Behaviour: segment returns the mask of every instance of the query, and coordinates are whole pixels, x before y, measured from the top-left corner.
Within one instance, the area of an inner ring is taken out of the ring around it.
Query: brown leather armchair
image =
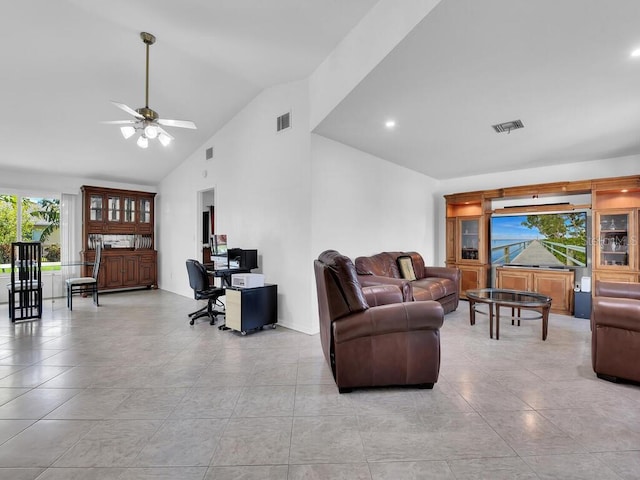
[[[443,323],[444,314],[442,306],[435,301],[404,302],[400,287],[393,285],[377,285],[369,287],[360,286],[353,261],[333,250],[326,250],[314,262],[317,289],[321,343],[325,357],[332,370],[335,381],[341,394],[357,387],[400,385],[415,385],[421,388],[432,388],[438,379],[440,362],[440,341],[439,330]]]
[[[592,368],[599,378],[614,381],[623,379],[640,382],[640,312],[640,283],[625,283],[596,281],[595,286],[591,317],[592,337]]]

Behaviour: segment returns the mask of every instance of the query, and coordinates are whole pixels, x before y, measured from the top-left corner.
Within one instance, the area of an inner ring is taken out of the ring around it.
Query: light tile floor
[[[469,326],[467,302],[447,317],[442,332],[441,378],[432,391],[403,388],[367,389],[339,395],[317,338],[278,327],[243,336],[201,322],[190,328],[186,314],[199,305],[193,300],[159,290],[101,295],[102,306],[96,309],[89,299],[78,299],[70,313],[62,300],[46,302],[43,320],[14,325],[7,319],[6,304],[0,306],[4,321],[0,330],[0,479],[22,480],[255,479],[363,479],[640,479],[640,386],[609,383],[596,378],[591,369],[589,321],[552,314],[547,342],[542,342],[540,321],[525,322],[520,328],[503,322],[500,341],[489,339],[487,318],[479,315],[476,326]]]

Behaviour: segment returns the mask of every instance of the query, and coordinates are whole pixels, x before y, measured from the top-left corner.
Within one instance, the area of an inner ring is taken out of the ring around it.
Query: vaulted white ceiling
[[[306,78],[378,0],[26,0],[6,3],[0,17],[0,169],[36,169],[42,172],[66,173],[100,179],[154,185],[198,148],[264,88],[281,83]],[[150,48],[149,106],[163,118],[191,120],[197,124],[198,130],[168,129],[176,139],[167,150],[155,141],[145,151],[137,147],[134,138],[125,141],[116,125],[101,125],[101,121],[132,118],[109,103],[114,100],[134,108],[144,107],[145,47],[139,35],[142,30],[152,33],[158,40]]]
[[[625,156],[640,153],[640,58],[630,58],[631,50],[640,47],[640,0],[560,0],[443,0],[422,21],[316,128],[316,132],[378,156],[439,179]],[[525,128],[507,133],[496,133],[491,125],[521,119]],[[385,129],[384,122],[394,118],[397,126],[392,130]]]
[[[60,0],[28,0],[5,4],[0,20],[0,169],[29,169],[153,185],[198,148],[265,87],[307,77],[377,2],[373,0]],[[640,154],[640,58],[630,58],[630,51],[640,47],[640,0],[442,0],[317,127],[314,132],[440,179],[481,173]],[[194,120],[199,130],[170,129],[176,140],[168,150],[153,142],[147,150],[138,149],[133,139],[124,140],[116,126],[100,124],[104,120],[126,119],[127,115],[110,104],[111,99],[136,108],[144,106],[144,45],[138,36],[141,31],[153,32],[158,41],[150,49],[150,106],[164,118]],[[497,135],[490,125],[520,118],[526,128]],[[385,129],[384,121],[395,119],[395,130]]]

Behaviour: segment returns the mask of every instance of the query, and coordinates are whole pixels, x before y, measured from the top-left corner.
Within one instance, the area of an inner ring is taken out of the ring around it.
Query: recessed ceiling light
[[[640,48],[637,48],[631,52],[631,57],[640,57]]]
[[[390,129],[395,127],[396,126],[396,122],[393,120],[387,120],[385,123],[385,127]]]

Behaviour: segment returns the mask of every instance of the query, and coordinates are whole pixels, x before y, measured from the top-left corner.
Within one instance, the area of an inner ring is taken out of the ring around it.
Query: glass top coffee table
[[[475,316],[476,312],[486,314],[486,312],[477,310],[477,303],[488,304],[488,311],[490,322],[490,338],[493,338],[493,322],[495,316],[496,332],[496,341],[499,337],[500,307],[506,307],[511,308],[511,314],[512,326],[517,319],[519,327],[521,320],[533,320],[542,319],[542,341],[546,340],[548,327],[548,318],[552,299],[544,295],[534,292],[511,290],[492,288],[467,290],[466,295],[469,302],[470,320],[470,325],[475,325]],[[521,309],[533,310],[539,312],[539,315],[535,315],[521,316]]]

